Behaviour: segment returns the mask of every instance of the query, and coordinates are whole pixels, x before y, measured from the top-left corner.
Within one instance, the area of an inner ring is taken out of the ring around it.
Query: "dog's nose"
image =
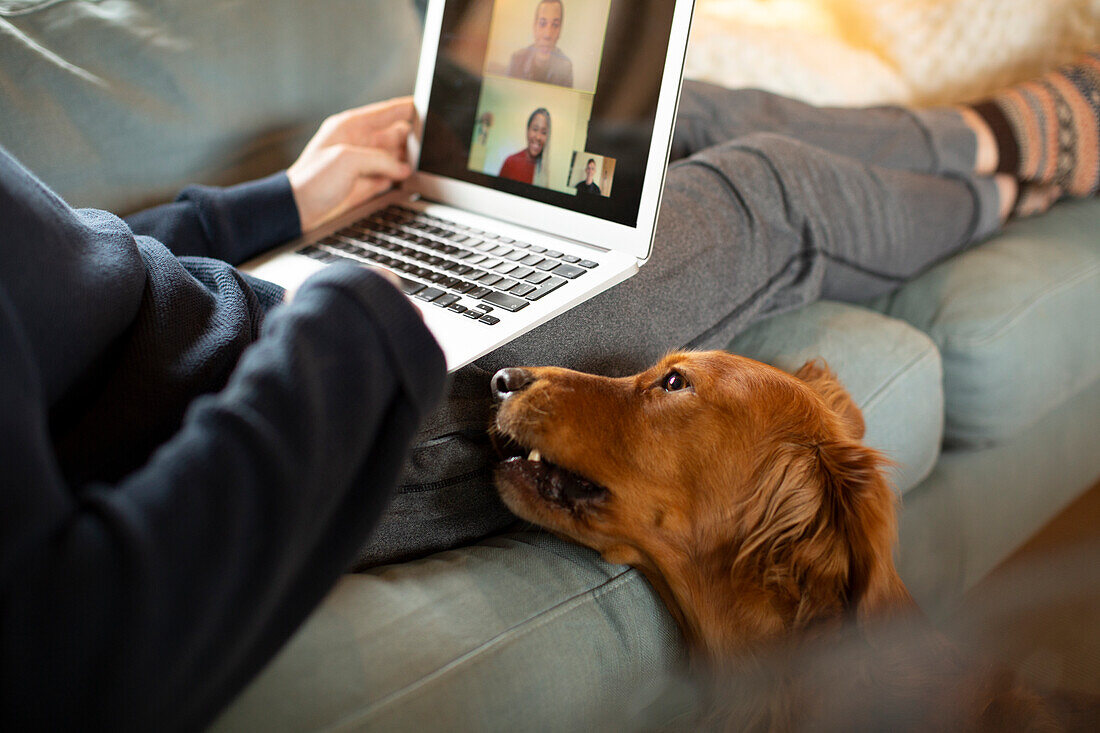
[[[499,371],[494,375],[491,381],[491,387],[493,398],[498,401],[503,400],[515,393],[523,390],[535,380],[534,376],[527,370],[519,368],[507,368]]]

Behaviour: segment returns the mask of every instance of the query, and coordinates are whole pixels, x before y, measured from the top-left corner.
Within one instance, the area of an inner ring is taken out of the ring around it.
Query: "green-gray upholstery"
[[[789,369],[820,355],[829,362],[864,410],[868,442],[896,460],[895,485],[902,498],[899,561],[903,576],[925,608],[938,613],[1100,475],[1100,319],[1100,201],[1063,204],[1046,216],[1015,224],[995,239],[940,265],[891,296],[864,307],[825,302],[774,318],[741,335],[730,348]],[[0,0],[0,141],[73,203],[126,211],[169,197],[186,182],[225,183],[264,174],[287,164],[322,118],[340,109],[410,91],[418,43],[418,17],[410,2],[395,0]],[[622,728],[625,718],[651,725],[646,707],[683,655],[679,633],[652,590],[636,571],[604,563],[589,551],[540,532],[521,532],[407,563],[346,577],[280,654],[214,726],[218,730],[581,730]]]
[[[594,721],[609,721],[646,698],[639,694],[675,666],[680,650],[679,632],[650,587],[635,570],[602,562],[593,552],[543,533],[529,532],[508,535],[418,561],[346,577],[277,658],[216,724],[212,730],[403,730],[407,731],[564,730],[597,730]]]
[[[899,571],[923,609],[935,618],[947,614],[968,589],[1100,478],[1100,381],[1094,382],[1006,441],[979,448],[945,450],[929,477],[904,495],[899,528]]]
[[[0,142],[74,206],[94,206],[123,214],[172,197],[189,183],[225,184],[255,178],[288,165],[324,117],[355,105],[411,92],[419,49],[420,19],[411,4],[399,0],[31,0],[0,0]]]
[[[1011,223],[997,239],[957,256],[874,304],[883,312],[906,321],[930,335],[943,356],[945,378],[947,445],[989,445],[1010,439],[1100,378],[1100,331],[1097,326],[1100,309],[1100,234],[1095,228],[1099,212],[1096,200],[1063,203],[1047,216]]]

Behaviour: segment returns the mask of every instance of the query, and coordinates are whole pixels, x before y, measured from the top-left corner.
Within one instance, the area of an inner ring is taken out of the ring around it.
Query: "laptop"
[[[411,176],[399,187],[317,230],[243,265],[243,271],[292,289],[330,263],[350,262],[392,271],[442,347],[449,371],[456,370],[636,273],[650,256],[678,101],[694,0],[429,0],[414,97],[421,128],[410,135]]]

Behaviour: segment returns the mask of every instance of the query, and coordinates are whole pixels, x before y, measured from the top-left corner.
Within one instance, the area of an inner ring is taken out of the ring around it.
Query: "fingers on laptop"
[[[364,145],[381,145],[395,139],[403,149],[405,139],[415,120],[415,110],[410,96],[350,109],[327,118],[321,128],[328,144],[342,142]],[[405,130],[398,141],[396,131]]]

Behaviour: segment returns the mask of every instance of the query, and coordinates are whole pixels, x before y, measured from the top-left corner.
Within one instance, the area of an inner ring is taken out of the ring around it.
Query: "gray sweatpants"
[[[722,348],[740,331],[756,320],[824,298],[859,302],[889,291],[997,229],[998,195],[991,179],[972,177],[976,141],[957,113],[946,109],[915,111],[894,107],[863,109],[816,108],[757,90],[735,91],[688,81],[683,91],[652,258],[635,276],[455,373],[448,398],[424,426],[394,500],[361,556],[363,565],[398,560],[466,543],[506,527],[515,520],[498,500],[491,479],[492,456],[485,428],[490,421],[489,378],[499,368],[521,365],[556,365],[614,376],[643,370],[673,348]]]

